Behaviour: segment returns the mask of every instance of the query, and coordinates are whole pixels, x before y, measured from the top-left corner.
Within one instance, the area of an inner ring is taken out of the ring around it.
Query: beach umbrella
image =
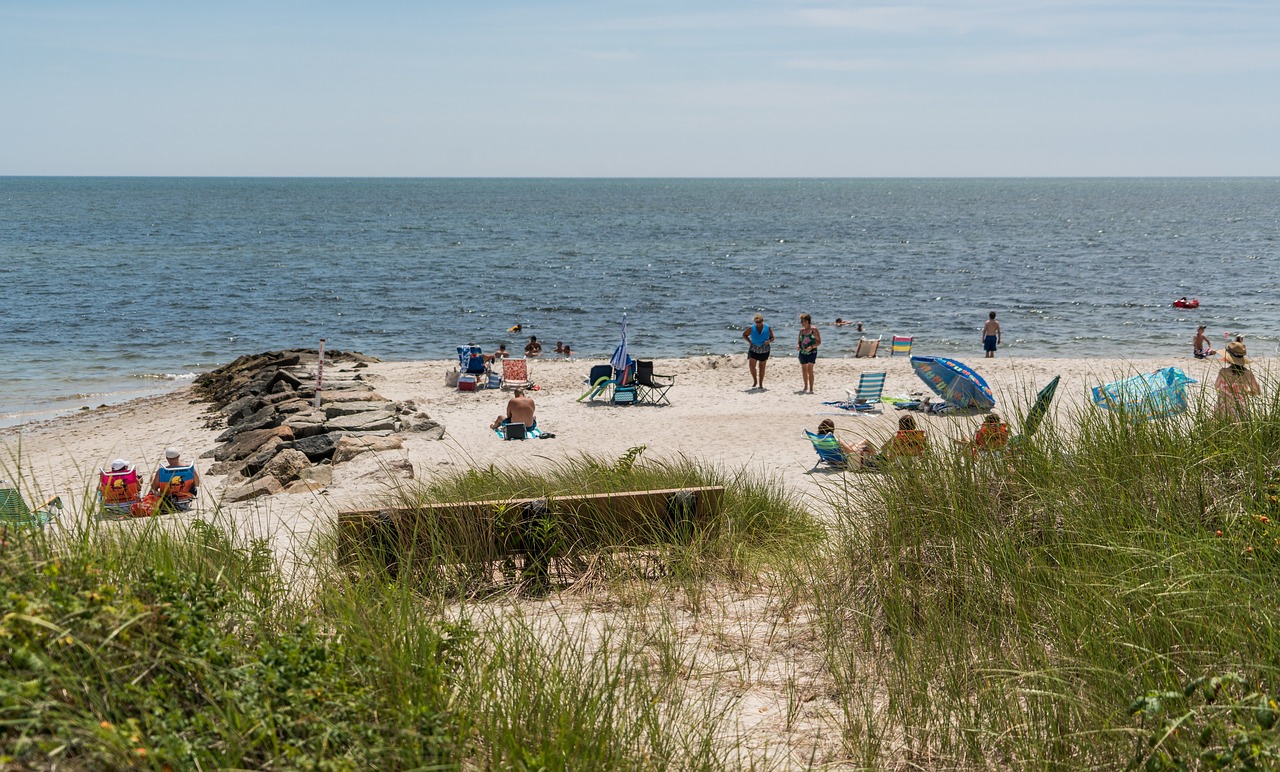
[[[991,409],[995,404],[995,400],[990,388],[983,378],[965,364],[949,358],[924,356],[912,356],[910,361],[914,371],[927,385],[950,405],[962,408]]]
[[[1029,437],[1035,433],[1046,414],[1053,398],[1060,380],[1060,375],[1054,377],[1049,383],[1038,392],[1035,402],[1026,415],[1024,421],[1022,435]]]
[[[1188,409],[1186,385],[1198,382],[1176,367],[1167,367],[1151,373],[1141,374],[1093,388],[1092,397],[1094,403],[1104,409],[1122,412],[1133,418],[1150,420],[1179,414]]]
[[[615,349],[611,358],[610,362],[614,369],[619,372],[625,371],[629,363],[630,359],[627,348],[627,315],[624,311],[621,327],[621,342]]]

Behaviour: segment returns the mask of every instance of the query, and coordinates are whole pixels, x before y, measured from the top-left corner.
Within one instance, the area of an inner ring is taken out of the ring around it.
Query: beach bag
[[[449,388],[453,388],[457,387],[459,381],[460,373],[459,368],[454,368],[446,373],[446,386]]]

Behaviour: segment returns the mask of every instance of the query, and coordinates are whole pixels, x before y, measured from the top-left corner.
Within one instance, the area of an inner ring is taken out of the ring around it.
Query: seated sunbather
[[[524,395],[524,389],[515,389],[513,396],[508,402],[506,414],[497,418],[491,425],[491,429],[495,430],[510,423],[519,423],[524,425],[528,431],[536,428],[535,403],[533,399]]]
[[[133,505],[140,501],[140,484],[135,470],[126,459],[116,459],[112,463],[109,471],[100,470],[100,492],[102,507],[108,513],[129,514]]]
[[[876,446],[868,440],[864,439],[852,446],[835,436],[835,425],[831,419],[824,419],[818,424],[817,435],[822,436],[832,436],[847,459],[846,467],[853,469],[871,465],[872,460],[877,452]]]
[[[904,415],[899,418],[897,434],[887,442],[876,457],[877,462],[894,460],[900,458],[924,456],[928,449],[927,437],[923,431],[917,428],[914,417],[910,415]]]
[[[165,452],[165,464],[156,470],[151,479],[149,493],[131,511],[136,516],[156,515],[188,510],[197,497],[200,480],[194,464],[182,464],[180,453],[176,448],[168,448]]]
[[[983,452],[990,452],[1004,449],[1008,444],[1010,435],[1008,426],[996,412],[990,412],[983,420],[971,441],[957,440],[958,444],[968,446],[974,453]]]

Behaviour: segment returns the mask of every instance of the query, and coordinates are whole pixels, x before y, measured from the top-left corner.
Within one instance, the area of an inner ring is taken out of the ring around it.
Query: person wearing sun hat
[[[1261,389],[1249,366],[1253,361],[1247,357],[1247,349],[1242,336],[1238,336],[1224,349],[1222,360],[1225,366],[1221,368],[1215,382],[1215,388],[1219,394],[1215,412],[1216,416],[1233,419],[1242,419],[1247,416],[1249,399],[1261,393]]]

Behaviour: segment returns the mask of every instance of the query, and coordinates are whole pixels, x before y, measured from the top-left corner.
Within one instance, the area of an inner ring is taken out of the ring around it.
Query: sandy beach
[[[615,406],[602,402],[578,402],[587,370],[603,360],[546,358],[529,361],[539,424],[555,438],[503,443],[488,426],[504,409],[511,392],[492,390],[468,393],[445,386],[445,377],[455,361],[386,362],[370,365],[363,376],[382,396],[396,401],[413,400],[446,428],[441,441],[406,433],[403,450],[366,454],[335,467],[332,483],[322,491],[303,494],[279,494],[233,505],[221,502],[225,479],[208,473],[212,458],[200,458],[197,463],[204,480],[199,508],[184,517],[206,516],[216,509],[249,532],[271,536],[280,548],[331,520],[340,509],[374,505],[410,473],[422,480],[442,471],[490,465],[545,465],[582,454],[616,458],[634,446],[646,445],[645,458],[693,457],[728,470],[775,477],[801,495],[816,494],[831,471],[808,474],[816,457],[801,431],[832,417],[843,440],[865,437],[882,440],[893,432],[899,412],[889,407],[877,413],[855,415],[822,403],[842,399],[863,372],[887,372],[885,395],[928,394],[906,358],[820,359],[816,371],[816,394],[801,394],[799,365],[790,357],[771,360],[764,392],[752,390],[744,355],[657,360],[655,372],[676,376],[669,406]],[[171,393],[0,431],[5,479],[20,479],[29,498],[60,494],[68,506],[69,518],[80,517],[95,494],[96,471],[118,457],[129,459],[148,477],[168,446],[180,447],[188,459],[210,452],[220,429],[208,428],[208,404],[194,400],[189,387]],[[997,410],[1016,417],[1039,388],[1056,374],[1063,377],[1053,409],[1063,411],[1088,404],[1089,387],[1135,373],[1176,365],[1200,382],[1193,389],[1210,387],[1220,363],[1215,359],[1035,359],[974,357],[966,361],[987,379],[997,397]],[[940,445],[952,437],[972,436],[978,417],[915,415],[933,442]],[[1253,366],[1262,375],[1270,364],[1264,359]]]

